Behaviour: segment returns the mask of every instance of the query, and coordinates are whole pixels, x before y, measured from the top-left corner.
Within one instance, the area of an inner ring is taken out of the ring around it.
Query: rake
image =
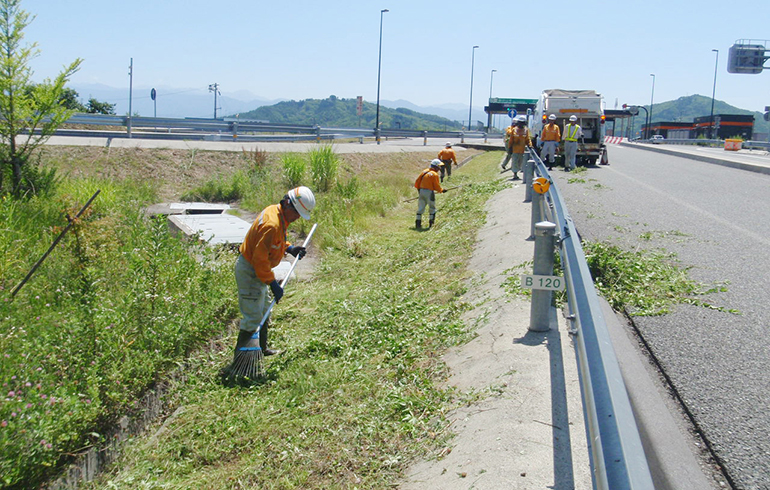
[[[259,340],[261,330],[265,324],[276,301],[273,299],[267,309],[257,329],[253,332],[249,332],[241,331],[237,343],[236,350],[232,364],[224,370],[224,376],[226,380],[237,381],[243,380],[248,381],[255,380],[264,376],[263,360],[264,356]],[[281,283],[281,287],[285,288],[297,263],[300,259],[299,255],[296,256],[287,274]],[[313,234],[318,224],[314,224],[304,242],[303,247],[307,248]]]

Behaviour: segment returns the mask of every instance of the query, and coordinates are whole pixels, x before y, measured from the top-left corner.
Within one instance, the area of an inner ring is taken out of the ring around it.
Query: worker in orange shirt
[[[556,153],[558,150],[558,145],[561,138],[561,132],[559,126],[555,123],[556,119],[555,113],[548,116],[548,124],[544,125],[542,129],[540,138],[542,149],[540,155],[544,163],[548,156],[548,169],[552,170]]]
[[[504,145],[506,149],[506,156],[504,160],[501,164],[502,171],[505,171],[508,163],[511,159],[512,155],[509,144],[511,135],[516,125],[517,118],[513,118],[511,124],[506,128],[504,138]]]
[[[429,206],[429,227],[433,226],[435,219],[436,208],[435,203],[435,192],[442,193],[446,191],[441,187],[438,173],[442,163],[439,159],[435,159],[430,162],[430,167],[422,171],[415,181],[414,186],[419,191],[418,206],[416,217],[415,226],[417,230],[421,230],[421,218],[426,206]]]
[[[451,177],[452,164],[457,165],[457,159],[455,151],[452,148],[451,142],[447,142],[444,149],[440,150],[437,157],[444,165],[440,169],[440,181],[443,182],[445,171],[447,178]]]
[[[513,180],[519,180],[517,173],[522,170],[525,161],[525,157],[524,153],[526,148],[531,148],[532,144],[529,130],[526,126],[526,117],[522,115],[517,116],[516,125],[513,129],[508,144],[512,157],[511,168],[513,172]]]

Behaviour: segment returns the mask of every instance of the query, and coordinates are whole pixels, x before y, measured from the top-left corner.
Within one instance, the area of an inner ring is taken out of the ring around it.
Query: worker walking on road
[[[455,151],[452,148],[451,142],[447,142],[444,149],[440,150],[437,158],[444,164],[440,169],[440,181],[443,183],[445,171],[447,178],[451,177],[452,164],[457,165],[457,159]]]
[[[577,123],[577,117],[573,114],[569,119],[570,122],[565,126],[563,136],[565,143],[565,171],[575,170],[576,166],[575,164],[578,147],[578,139],[583,137],[582,128]]]
[[[543,162],[546,163],[546,156],[548,159],[548,170],[552,170],[556,153],[558,149],[558,145],[561,138],[561,132],[559,126],[555,123],[556,119],[555,113],[548,116],[548,124],[544,125],[541,132],[540,139],[542,148],[540,156]]]
[[[525,162],[524,153],[526,148],[531,148],[532,144],[529,130],[526,126],[526,117],[522,115],[517,117],[516,125],[513,129],[508,144],[512,157],[511,168],[513,172],[513,180],[519,180],[517,173],[521,171]]]
[[[417,213],[416,215],[415,228],[419,231],[422,227],[421,217],[427,205],[429,209],[429,227],[433,226],[435,219],[436,210],[435,201],[435,192],[442,193],[446,191],[441,187],[438,174],[442,161],[435,159],[430,162],[430,167],[422,171],[415,181],[414,186],[419,192]]]
[[[509,145],[511,135],[515,127],[517,119],[513,117],[511,124],[506,128],[504,138],[504,145],[506,149],[506,156],[504,160],[501,164],[501,167],[504,172],[512,156],[511,150]]]
[[[290,190],[278,204],[267,206],[259,215],[250,228],[240,247],[240,253],[235,266],[235,276],[238,289],[239,305],[242,317],[236,351],[247,343],[260,324],[268,308],[267,293],[269,287],[277,304],[283,295],[283,290],[272,269],[278,265],[287,253],[301,259],[306,253],[305,247],[291,245],[287,240],[287,226],[299,218],[310,219],[310,212],[315,206],[315,196],[309,188],[301,186]],[[277,353],[267,348],[268,325],[266,321],[260,330],[259,343],[265,357]]]

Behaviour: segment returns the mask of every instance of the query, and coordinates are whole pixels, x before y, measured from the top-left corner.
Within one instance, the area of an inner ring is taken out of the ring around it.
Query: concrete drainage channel
[[[63,473],[59,478],[46,486],[50,490],[75,490],[84,482],[92,481],[106,466],[116,459],[124,442],[144,431],[169,409],[164,400],[167,389],[167,383],[161,382],[150,388],[139,402],[136,412],[120,418],[115,426],[104,434],[104,441],[97,447],[90,448],[77,455],[74,462]],[[167,216],[169,227],[172,232],[183,233],[191,239],[199,240],[212,246],[229,247],[236,248],[242,241],[252,224],[226,212],[232,208],[226,204],[217,204],[181,202],[179,203],[160,203],[147,208],[146,213],[152,216]],[[291,262],[283,260],[274,270],[277,280],[282,281],[291,268]],[[172,379],[184,372],[181,368],[170,375]],[[212,339],[208,348],[213,348],[217,339]]]

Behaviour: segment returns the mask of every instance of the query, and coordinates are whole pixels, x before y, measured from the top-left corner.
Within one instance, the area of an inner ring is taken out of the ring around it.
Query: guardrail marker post
[[[464,144],[464,138],[465,134],[463,130],[460,134],[461,138],[461,142],[459,143]]]
[[[531,203],[532,201],[531,218],[531,226],[530,230],[531,232],[528,240],[536,239],[536,225],[543,219],[542,212],[543,205],[544,199],[544,195],[536,192],[532,196]]]
[[[555,236],[556,224],[546,221],[535,224],[535,240],[533,274],[536,275],[549,276],[553,275],[554,258]],[[552,292],[550,290],[532,289],[531,309],[529,331],[544,332],[550,330],[549,312],[551,305]]]
[[[530,158],[527,161],[524,166],[523,177],[523,182],[525,185],[525,197],[524,202],[532,202],[532,188],[534,169],[534,160]]]
[[[427,131],[423,131],[423,135],[424,141],[423,146],[427,146],[428,133]]]

